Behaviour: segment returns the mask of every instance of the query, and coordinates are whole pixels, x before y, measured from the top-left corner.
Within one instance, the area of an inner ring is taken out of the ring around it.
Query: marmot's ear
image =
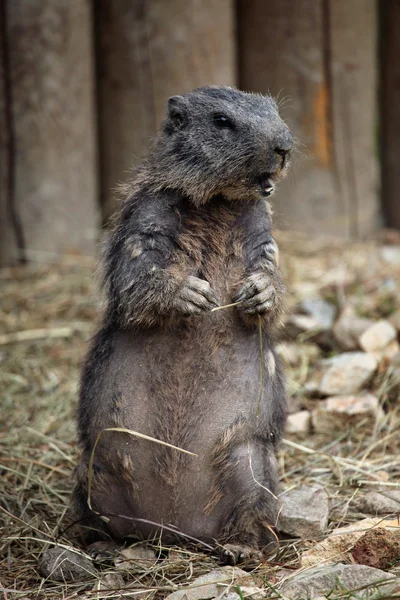
[[[168,114],[169,120],[172,125],[174,129],[183,129],[186,125],[188,121],[186,101],[184,97],[178,95],[169,98],[168,103]]]

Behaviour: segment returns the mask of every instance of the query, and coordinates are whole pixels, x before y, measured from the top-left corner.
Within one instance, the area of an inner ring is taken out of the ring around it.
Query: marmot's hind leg
[[[279,508],[279,501],[275,494],[276,489],[277,469],[273,445],[263,440],[242,441],[238,444],[234,435],[227,445],[224,452],[219,452],[218,460],[219,475],[215,482],[215,497],[222,498],[214,510],[223,510],[227,512],[222,538],[221,557],[223,561],[229,564],[235,564],[241,562],[262,560],[263,554],[269,554],[277,547],[277,538],[274,532]]]

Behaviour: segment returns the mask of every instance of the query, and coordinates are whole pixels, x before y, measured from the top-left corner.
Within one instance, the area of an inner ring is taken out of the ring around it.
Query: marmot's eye
[[[234,129],[234,125],[233,121],[226,116],[222,114],[217,114],[213,116],[213,122],[217,127],[222,128],[227,128]]]

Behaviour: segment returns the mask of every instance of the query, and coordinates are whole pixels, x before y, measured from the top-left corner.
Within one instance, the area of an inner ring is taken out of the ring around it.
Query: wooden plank
[[[364,237],[379,226],[378,170],[376,152],[376,98],[377,73],[376,58],[377,46],[375,1],[367,0],[274,0],[239,0],[239,28],[240,84],[244,89],[272,94],[283,101],[282,113],[300,142],[292,171],[287,180],[281,184],[275,203],[276,218],[282,227],[310,232],[331,234],[346,237]]]
[[[400,104],[400,0],[384,0],[379,3],[381,11],[381,62],[382,76],[381,107],[382,122],[381,137],[382,161],[382,189],[384,213],[386,224],[390,227],[400,229],[400,112],[399,108]]]
[[[14,176],[14,136],[12,120],[12,101],[10,79],[9,52],[8,42],[6,33],[7,29],[7,16],[5,4],[6,0],[0,0],[0,266],[20,262],[24,259],[20,227],[13,209],[14,189],[15,185]]]
[[[21,228],[25,256],[37,259],[55,258],[65,253],[93,253],[97,233],[97,188],[95,122],[93,76],[94,69],[92,43],[91,0],[5,0],[7,23],[7,45],[9,53],[9,81],[12,101],[11,112],[13,139],[12,159],[13,197],[6,200],[12,206]]]
[[[106,218],[114,210],[113,190],[117,183],[125,180],[133,164],[137,164],[147,152],[149,143],[165,113],[167,98],[172,95],[186,92],[196,87],[208,84],[235,84],[235,25],[233,0],[219,0],[217,7],[214,0],[136,0],[98,0],[96,7],[98,50],[101,160],[103,202]]]

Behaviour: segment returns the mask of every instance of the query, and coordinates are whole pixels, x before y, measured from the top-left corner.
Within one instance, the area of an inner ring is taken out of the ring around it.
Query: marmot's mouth
[[[268,197],[269,196],[273,193],[274,189],[274,183],[272,179],[273,175],[273,174],[269,173],[265,173],[258,177],[258,183],[261,189],[261,192],[264,197]]]

